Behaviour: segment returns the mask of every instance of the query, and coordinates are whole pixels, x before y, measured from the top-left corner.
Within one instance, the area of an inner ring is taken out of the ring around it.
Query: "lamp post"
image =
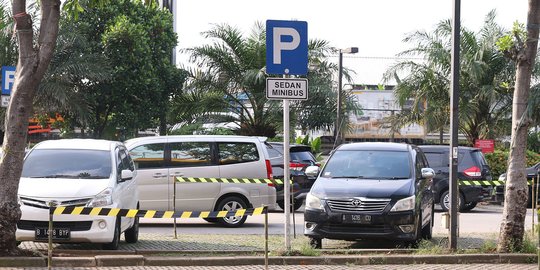
[[[350,47],[345,49],[339,49],[338,76],[338,80],[337,103],[337,112],[336,121],[334,129],[334,140],[335,138],[334,146],[337,146],[341,144],[341,138],[340,134],[341,120],[342,90],[342,86],[343,64],[342,66],[343,58],[343,53],[354,54],[358,52],[358,47]]]

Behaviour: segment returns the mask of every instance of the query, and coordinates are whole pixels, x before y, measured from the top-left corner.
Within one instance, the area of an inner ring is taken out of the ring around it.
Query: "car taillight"
[[[467,176],[474,177],[480,177],[482,174],[481,169],[475,166],[473,166],[463,171]]]
[[[308,165],[306,164],[300,163],[290,162],[290,169],[295,170],[301,170],[306,166]]]
[[[272,167],[270,161],[271,160],[266,160],[266,164],[267,178],[269,179],[273,179],[273,174]]]

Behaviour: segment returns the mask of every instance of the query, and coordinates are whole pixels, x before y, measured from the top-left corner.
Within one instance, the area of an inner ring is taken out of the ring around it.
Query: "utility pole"
[[[452,29],[451,70],[452,77],[451,80],[451,96],[450,127],[451,133],[450,156],[450,204],[450,226],[449,247],[452,251],[457,249],[458,217],[458,197],[459,195],[457,174],[458,168],[458,132],[459,120],[458,116],[459,102],[459,91],[460,51],[460,0],[453,0],[453,25]]]

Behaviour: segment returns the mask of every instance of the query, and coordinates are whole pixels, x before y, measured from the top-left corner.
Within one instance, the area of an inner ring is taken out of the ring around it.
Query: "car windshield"
[[[339,151],[335,152],[327,163],[321,175],[324,177],[335,178],[347,178],[370,179],[405,179],[410,178],[411,173],[410,168],[410,161],[408,152],[393,151],[356,150],[352,151]]]
[[[63,178],[86,179],[100,179],[109,178],[112,170],[111,163],[111,156],[109,151],[73,149],[34,149],[25,159],[22,173],[22,177],[33,178]]]

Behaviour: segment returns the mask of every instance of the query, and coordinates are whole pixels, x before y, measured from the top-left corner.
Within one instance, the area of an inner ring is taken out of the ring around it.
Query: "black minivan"
[[[435,173],[429,166],[421,149],[414,145],[397,143],[379,143],[367,142],[341,145],[332,153],[306,197],[304,217],[305,221],[304,234],[310,238],[310,244],[317,249],[322,247],[322,238],[346,240],[371,239],[384,239],[395,240],[409,244],[414,244],[422,237],[428,239],[432,237],[434,195],[431,190],[431,181]],[[306,168],[306,174],[317,174],[318,168],[314,166]]]
[[[449,156],[450,147],[447,145],[419,145],[426,156],[430,167],[433,168],[436,174],[433,180],[433,190],[435,202],[439,203],[443,211],[448,211],[450,206],[449,183]],[[491,171],[480,148],[458,146],[458,172],[457,176],[458,180],[467,180],[471,181],[488,180],[492,180]],[[461,212],[466,212],[472,210],[480,202],[490,199],[492,188],[488,186],[474,185],[459,185],[459,203]]]

